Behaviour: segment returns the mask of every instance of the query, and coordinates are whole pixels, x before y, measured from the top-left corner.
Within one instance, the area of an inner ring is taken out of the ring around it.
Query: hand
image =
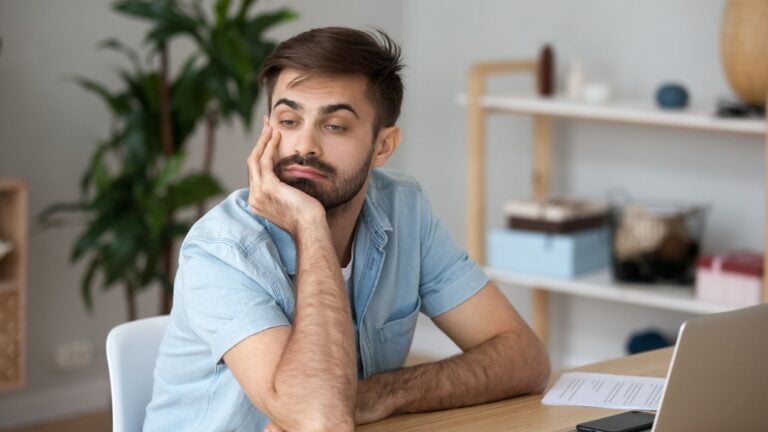
[[[325,210],[319,201],[300,190],[290,186],[280,181],[274,171],[274,157],[275,151],[280,141],[280,132],[274,130],[264,118],[264,127],[256,145],[247,160],[249,184],[249,206],[254,213],[264,217],[290,233],[295,237],[300,226],[305,223],[311,223],[319,218],[325,219]]]
[[[263,432],[286,432],[284,429],[277,425],[273,423],[269,423],[265,428]]]
[[[375,384],[376,376],[365,380],[359,380],[355,408],[355,422],[357,425],[371,423],[388,417],[394,413],[394,409],[390,407],[386,400],[382,395],[386,393],[380,391],[381,389]]]

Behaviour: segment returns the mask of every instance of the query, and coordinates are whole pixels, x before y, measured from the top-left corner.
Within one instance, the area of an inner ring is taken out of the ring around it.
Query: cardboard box
[[[712,255],[704,255],[697,261],[696,284],[696,295],[699,300],[711,303],[737,307],[746,307],[762,303],[763,256],[760,252],[738,251]]]
[[[500,229],[490,231],[488,235],[488,260],[491,267],[500,269],[552,277],[567,278],[609,267],[610,259],[610,234],[608,228],[601,228],[569,233],[548,233],[524,230]]]

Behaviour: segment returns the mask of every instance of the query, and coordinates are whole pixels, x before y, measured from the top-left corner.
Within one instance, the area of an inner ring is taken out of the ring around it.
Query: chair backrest
[[[151,399],[153,386],[153,374],[160,343],[167,325],[168,315],[133,321],[116,326],[108,334],[106,344],[106,352],[111,388],[113,427],[113,432],[128,432],[141,431],[145,415],[145,409]]]

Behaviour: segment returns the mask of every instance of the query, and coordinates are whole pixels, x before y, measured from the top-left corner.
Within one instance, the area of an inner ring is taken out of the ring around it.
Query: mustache
[[[295,154],[282,159],[276,163],[274,169],[276,173],[280,173],[290,165],[294,164],[312,168],[331,178],[336,175],[336,169],[332,166],[316,157],[311,155],[305,156]]]

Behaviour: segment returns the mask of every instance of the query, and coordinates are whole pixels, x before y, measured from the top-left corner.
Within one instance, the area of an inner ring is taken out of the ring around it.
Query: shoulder
[[[401,230],[407,225],[414,227],[419,226],[423,223],[431,220],[431,208],[427,197],[422,187],[414,177],[394,170],[386,169],[375,169],[371,177],[366,199],[366,216],[370,216],[377,220],[381,226],[400,226]]]
[[[209,211],[191,227],[182,245],[182,249],[193,243],[206,249],[234,249],[243,255],[250,255],[253,250],[270,238],[270,234],[267,226],[268,222],[263,218],[255,215],[250,211],[247,201],[248,189],[240,189],[233,192],[224,200]]]
[[[397,170],[382,168],[377,168],[373,170],[371,178],[371,185],[370,189],[374,191],[390,189],[401,189],[421,192],[422,188],[416,179],[412,176]]]
[[[367,198],[379,207],[386,208],[392,206],[396,206],[394,209],[402,205],[415,204],[425,198],[423,190],[420,184],[414,177],[396,170],[378,168],[373,170],[368,189]]]

